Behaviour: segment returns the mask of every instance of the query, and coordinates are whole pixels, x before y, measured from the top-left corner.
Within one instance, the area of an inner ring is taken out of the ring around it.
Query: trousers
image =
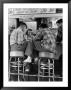
[[[27,41],[22,44],[15,44],[11,45],[11,47],[10,51],[23,51],[25,55],[30,56],[32,55],[32,43],[29,41]]]

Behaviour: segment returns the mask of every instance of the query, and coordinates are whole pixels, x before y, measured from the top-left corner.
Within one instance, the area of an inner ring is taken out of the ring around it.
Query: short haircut
[[[42,23],[42,24],[39,25],[39,28],[47,28],[48,27],[47,24]]]
[[[25,23],[21,22],[19,22],[19,26],[24,25],[26,26],[27,29],[27,25]]]
[[[61,23],[64,21],[61,19],[59,19],[59,21],[58,19],[56,23],[60,24]]]
[[[28,35],[28,31],[32,31],[32,29],[28,29],[26,33],[26,35]]]
[[[32,29],[28,29],[28,31],[32,31]]]

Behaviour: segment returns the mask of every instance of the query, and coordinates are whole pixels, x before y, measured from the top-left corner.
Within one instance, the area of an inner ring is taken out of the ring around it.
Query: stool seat
[[[55,57],[55,53],[51,52],[39,52],[39,60],[38,64],[39,66],[38,73],[39,77],[38,80],[40,80],[40,75],[42,75],[42,77],[46,77],[44,76],[49,77],[49,81],[51,81],[51,77],[52,77],[52,81],[54,81],[54,63]]]
[[[54,53],[46,52],[39,52],[39,57],[50,58],[54,58],[55,54],[54,56]]]
[[[24,57],[24,52],[22,51],[10,51],[10,56],[15,57],[20,57],[18,56],[23,57]]]

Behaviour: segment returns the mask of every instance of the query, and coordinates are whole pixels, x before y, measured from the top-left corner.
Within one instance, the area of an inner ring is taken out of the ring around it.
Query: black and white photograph
[[[45,4],[5,4],[4,7],[4,56],[4,83],[5,81],[4,85],[11,86],[28,86],[28,83],[30,87],[32,85],[39,86],[54,86],[55,84],[59,85],[60,84],[64,85],[64,82],[66,86],[67,84],[67,62],[68,62],[66,54],[67,52],[65,47],[67,47],[67,44],[63,44],[67,42],[67,20],[67,4]]]

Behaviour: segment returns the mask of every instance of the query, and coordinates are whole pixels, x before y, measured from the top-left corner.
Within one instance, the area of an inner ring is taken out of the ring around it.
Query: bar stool
[[[9,80],[10,80],[10,74],[12,74],[12,75],[18,75],[18,81],[21,81],[19,80],[19,75],[20,75],[21,71],[23,71],[22,73],[24,73],[24,70],[20,70],[21,67],[23,67],[22,69],[24,69],[23,60],[24,59],[24,52],[23,51],[10,51],[10,60],[9,60]],[[14,70],[14,72],[11,71],[12,68]],[[23,77],[24,77],[24,74],[23,74]],[[21,60],[22,59],[22,61]],[[22,63],[21,63],[22,62]]]
[[[38,67],[38,80],[40,80],[40,77],[48,77],[49,78],[49,82],[51,77],[53,82],[54,80],[54,53],[44,52],[39,52],[39,56]],[[42,63],[42,59],[44,59],[43,61]],[[46,61],[44,60],[46,59]],[[45,64],[44,62],[45,61]],[[41,72],[41,70],[42,70],[42,71]]]

